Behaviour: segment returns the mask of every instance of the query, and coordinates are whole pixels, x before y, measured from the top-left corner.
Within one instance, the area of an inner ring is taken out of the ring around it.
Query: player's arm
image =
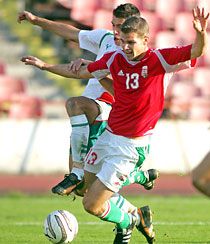
[[[209,13],[205,14],[204,12],[204,8],[200,9],[198,6],[197,8],[193,9],[192,14],[193,12],[193,26],[196,32],[196,37],[194,42],[192,46],[191,53],[191,59],[193,59],[199,57],[205,53],[207,46],[208,41],[207,34],[207,26],[209,15]]]
[[[81,66],[79,70],[77,72],[73,72],[69,67],[70,67],[70,64],[59,64],[55,65],[53,64],[49,64],[41,60],[36,57],[32,56],[25,56],[21,58],[21,61],[25,63],[27,65],[31,65],[36,67],[42,70],[46,70],[47,71],[64,77],[71,78],[79,78],[77,79],[84,78],[91,78],[93,77],[89,71],[87,69],[87,65]]]
[[[35,15],[30,12],[26,11],[22,11],[24,12],[19,13],[17,20],[20,23],[25,20],[34,25],[40,26],[41,28],[52,32],[62,37],[67,40],[76,41],[74,42],[79,42],[78,37],[80,30],[81,29],[76,28],[71,25],[49,20]]]
[[[111,78],[112,77],[106,77],[100,80],[99,81],[102,86],[112,95],[114,96],[113,81]]]
[[[83,65],[87,65],[91,63],[92,63],[92,61],[83,59],[81,58],[78,59],[74,61],[71,61],[69,65],[69,68],[72,72],[76,73],[81,69],[79,68]],[[101,83],[101,84],[107,91],[113,95],[114,94],[113,87],[113,81],[111,76],[104,78],[98,81]]]

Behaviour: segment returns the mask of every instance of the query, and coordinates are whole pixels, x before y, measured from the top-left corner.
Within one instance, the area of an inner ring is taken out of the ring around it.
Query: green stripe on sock
[[[120,203],[119,208],[122,208],[123,205],[125,201],[124,202],[124,198],[123,197],[121,204]]]
[[[80,127],[89,125],[89,123],[85,123],[83,124],[75,124],[71,126],[73,127]]]
[[[118,205],[121,200],[121,196],[119,194],[118,199],[116,203],[117,207]]]
[[[87,148],[87,145],[82,144],[81,147],[82,148]]]

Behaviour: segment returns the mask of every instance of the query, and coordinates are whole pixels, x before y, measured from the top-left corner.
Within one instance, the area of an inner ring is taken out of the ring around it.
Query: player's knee
[[[68,114],[70,116],[75,115],[73,114],[80,110],[80,106],[81,108],[80,104],[79,99],[78,97],[70,97],[72,98],[68,98],[65,104],[65,107]]]
[[[99,206],[96,205],[93,200],[92,200],[85,195],[83,199],[83,206],[85,210],[86,211],[91,214],[96,216],[100,216],[100,211]]]

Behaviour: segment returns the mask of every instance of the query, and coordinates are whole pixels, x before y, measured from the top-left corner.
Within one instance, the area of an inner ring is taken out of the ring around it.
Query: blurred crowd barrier
[[[17,174],[48,174],[68,172],[69,137],[71,130],[68,119],[59,120],[57,119],[41,119],[35,120],[31,119],[25,120],[9,120],[5,119],[0,121],[0,173]],[[151,141],[151,153],[147,160],[144,164],[144,168],[155,168],[159,170],[163,173],[176,173],[185,174],[190,172],[203,158],[209,150],[210,142],[210,126],[209,122],[187,121],[176,120],[172,121],[166,120],[161,120],[157,125],[156,129]]]

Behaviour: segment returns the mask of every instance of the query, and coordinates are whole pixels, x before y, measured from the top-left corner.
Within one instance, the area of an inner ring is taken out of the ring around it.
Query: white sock
[[[71,173],[73,173],[77,175],[79,180],[81,180],[84,176],[84,169],[77,168],[73,167]]]
[[[112,202],[122,210],[125,212],[130,213],[136,212],[137,210],[137,208],[128,201],[122,196],[118,193],[115,193],[110,199]]]
[[[76,116],[70,117],[71,127],[72,125],[72,131],[70,139],[71,148],[72,158],[74,162],[76,162],[83,163],[84,157],[85,157],[87,153],[87,149],[89,136],[89,124],[87,119],[85,115],[83,113],[82,115],[78,115]]]

